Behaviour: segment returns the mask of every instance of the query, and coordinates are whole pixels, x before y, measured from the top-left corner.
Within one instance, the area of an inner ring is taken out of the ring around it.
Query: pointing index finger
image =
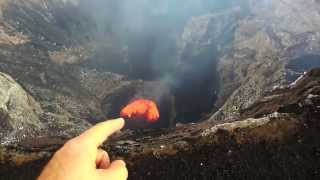
[[[111,120],[100,123],[94,126],[76,138],[75,140],[78,140],[82,142],[83,143],[95,148],[100,146],[109,136],[123,128],[124,124],[125,124],[124,119],[120,118],[119,119]]]

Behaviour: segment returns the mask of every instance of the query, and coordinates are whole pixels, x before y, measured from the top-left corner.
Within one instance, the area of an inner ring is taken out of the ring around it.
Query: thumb
[[[125,162],[121,160],[117,160],[113,162],[112,162],[108,169],[100,170],[99,171],[101,179],[119,180],[126,180],[128,177],[128,170],[127,170]]]

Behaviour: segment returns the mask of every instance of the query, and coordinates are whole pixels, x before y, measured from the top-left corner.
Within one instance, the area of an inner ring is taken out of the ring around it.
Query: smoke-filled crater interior
[[[121,110],[129,103],[137,99],[142,98],[155,101],[160,111],[160,118],[158,122],[140,126],[142,127],[162,128],[169,127],[173,127],[178,123],[182,123],[199,122],[215,111],[215,104],[219,92],[220,80],[217,70],[218,54],[214,43],[208,43],[200,47],[194,47],[193,42],[185,42],[181,34],[187,34],[185,27],[188,26],[188,20],[193,16],[208,13],[212,11],[222,11],[229,6],[229,2],[221,3],[200,2],[196,3],[189,1],[183,4],[187,5],[183,9],[177,1],[169,2],[141,2],[140,7],[142,12],[137,14],[133,10],[137,5],[128,2],[122,3],[113,3],[119,8],[127,8],[126,11],[114,12],[107,22],[98,25],[103,36],[106,34],[116,40],[117,44],[110,48],[109,46],[101,42],[95,55],[93,55],[92,60],[87,62],[86,66],[96,69],[101,72],[111,72],[118,73],[125,76],[131,81],[143,81],[141,84],[119,91],[119,95],[115,97],[106,97],[103,102],[102,105],[107,118],[116,118]],[[97,12],[98,17],[104,17],[103,12]],[[128,124],[137,124],[142,123],[142,121],[131,122]],[[224,38],[227,42],[230,34],[226,34]]]

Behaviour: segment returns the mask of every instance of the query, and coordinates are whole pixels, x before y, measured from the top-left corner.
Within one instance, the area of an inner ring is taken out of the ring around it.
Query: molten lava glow
[[[143,99],[140,99],[133,102],[128,105],[123,109],[122,108],[121,114],[120,112],[121,117],[129,119],[142,119],[147,121],[153,123],[158,121],[160,117],[158,109],[156,103],[152,101]]]

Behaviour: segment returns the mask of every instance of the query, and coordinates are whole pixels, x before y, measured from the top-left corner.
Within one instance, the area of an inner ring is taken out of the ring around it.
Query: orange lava
[[[142,119],[147,121],[153,123],[158,121],[160,117],[158,109],[156,103],[152,101],[143,99],[139,99],[129,104],[123,109],[122,108],[121,114],[120,112],[121,117],[128,119],[134,119],[132,120],[138,119]]]

